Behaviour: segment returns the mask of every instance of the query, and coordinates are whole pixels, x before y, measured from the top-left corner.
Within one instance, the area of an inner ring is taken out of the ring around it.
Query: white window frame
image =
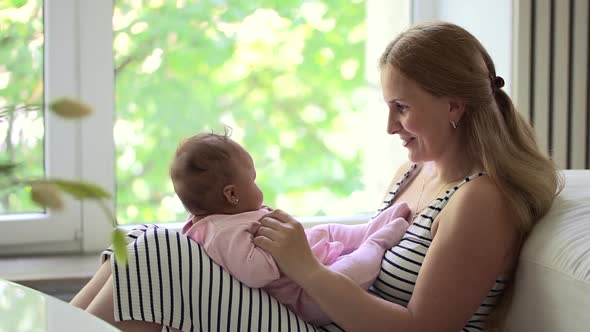
[[[44,6],[45,52],[44,56],[45,80],[45,103],[63,96],[78,97],[92,105],[97,113],[81,121],[64,120],[46,111],[45,130],[45,175],[52,178],[89,181],[100,185],[108,191],[113,192],[114,167],[113,160],[114,151],[108,141],[112,140],[113,98],[113,89],[100,87],[113,87],[111,15],[112,2],[108,1],[46,0]],[[94,202],[81,202],[66,196],[64,211],[49,210],[45,213],[6,215],[0,216],[0,254],[5,255],[46,252],[84,252],[95,251],[108,244],[111,227],[104,214]],[[113,202],[108,205],[113,210]],[[93,141],[102,142],[95,145]]]
[[[46,176],[93,182],[101,186],[111,193],[115,193],[115,146],[113,136],[113,127],[115,116],[115,88],[112,22],[113,0],[45,0],[45,35],[46,101],[61,96],[71,96],[80,98],[95,108],[95,114],[78,122],[64,121],[48,113],[46,128]],[[0,223],[0,255],[10,255],[26,253],[70,252],[85,253],[98,252],[109,244],[112,227],[104,213],[95,202],[85,201],[79,202],[68,198],[64,212],[51,212],[47,214],[22,216],[17,220],[5,220],[11,216],[3,216]],[[383,108],[377,65],[378,56],[388,42],[400,31],[399,20],[392,16],[393,8],[405,8],[409,24],[411,7],[410,0],[367,0],[367,25],[368,37],[366,54],[367,82],[371,93],[368,109]],[[368,215],[337,218],[321,217],[300,218],[308,226],[329,222],[352,223],[366,222]],[[371,162],[381,163],[386,170],[394,170],[393,163],[384,159],[382,154],[377,154]],[[380,139],[386,139],[384,123],[374,123],[381,133]],[[107,203],[110,211],[114,212],[114,200]],[[179,228],[181,224],[165,224],[171,228]],[[385,182],[389,181],[390,172],[384,174]],[[391,142],[392,148],[397,144]]]
[[[98,185],[115,195],[115,146],[113,132],[115,117],[115,70],[114,66],[112,20],[113,0],[78,0],[80,21],[85,23],[79,25],[80,37],[79,53],[80,57],[80,98],[93,106],[96,111],[94,115],[81,123],[81,151],[80,155],[81,169],[81,179]],[[82,206],[82,252],[100,251],[109,244],[112,227],[109,220],[105,214],[95,202],[83,201]],[[108,201],[108,208],[113,215],[115,210],[115,200]]]

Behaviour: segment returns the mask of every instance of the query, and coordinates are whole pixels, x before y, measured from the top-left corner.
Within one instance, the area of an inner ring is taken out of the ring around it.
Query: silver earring
[[[239,203],[239,199],[237,198],[234,200],[234,204],[237,205]]]
[[[451,124],[454,130],[455,129],[457,128],[457,125],[455,121],[450,121]]]

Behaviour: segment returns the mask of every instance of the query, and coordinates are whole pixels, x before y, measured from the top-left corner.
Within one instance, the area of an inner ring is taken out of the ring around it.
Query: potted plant
[[[123,231],[117,228],[116,218],[107,207],[106,202],[113,196],[98,185],[87,182],[47,177],[35,178],[20,178],[14,175],[19,166],[18,162],[0,161],[0,190],[5,190],[17,187],[30,187],[31,201],[43,208],[60,210],[64,208],[63,195],[66,194],[80,200],[92,200],[97,202],[113,225],[112,240],[114,254],[118,262],[126,262],[126,245]],[[94,111],[90,105],[74,98],[62,97],[50,103],[48,109],[63,118],[74,120],[91,115]],[[6,120],[17,108],[9,106],[0,108],[0,122]],[[44,105],[28,105],[19,107],[26,110],[36,110]]]

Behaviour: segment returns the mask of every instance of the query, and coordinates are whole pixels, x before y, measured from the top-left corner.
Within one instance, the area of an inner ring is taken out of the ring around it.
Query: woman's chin
[[[410,150],[409,152],[408,150],[408,160],[413,163],[416,164],[424,162],[425,160],[419,155]]]

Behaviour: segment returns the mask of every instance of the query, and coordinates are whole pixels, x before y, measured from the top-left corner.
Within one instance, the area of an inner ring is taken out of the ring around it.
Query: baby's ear
[[[236,186],[232,184],[228,185],[226,185],[223,189],[223,195],[226,202],[231,205],[235,205],[238,204],[239,200],[237,196],[236,195]]]

